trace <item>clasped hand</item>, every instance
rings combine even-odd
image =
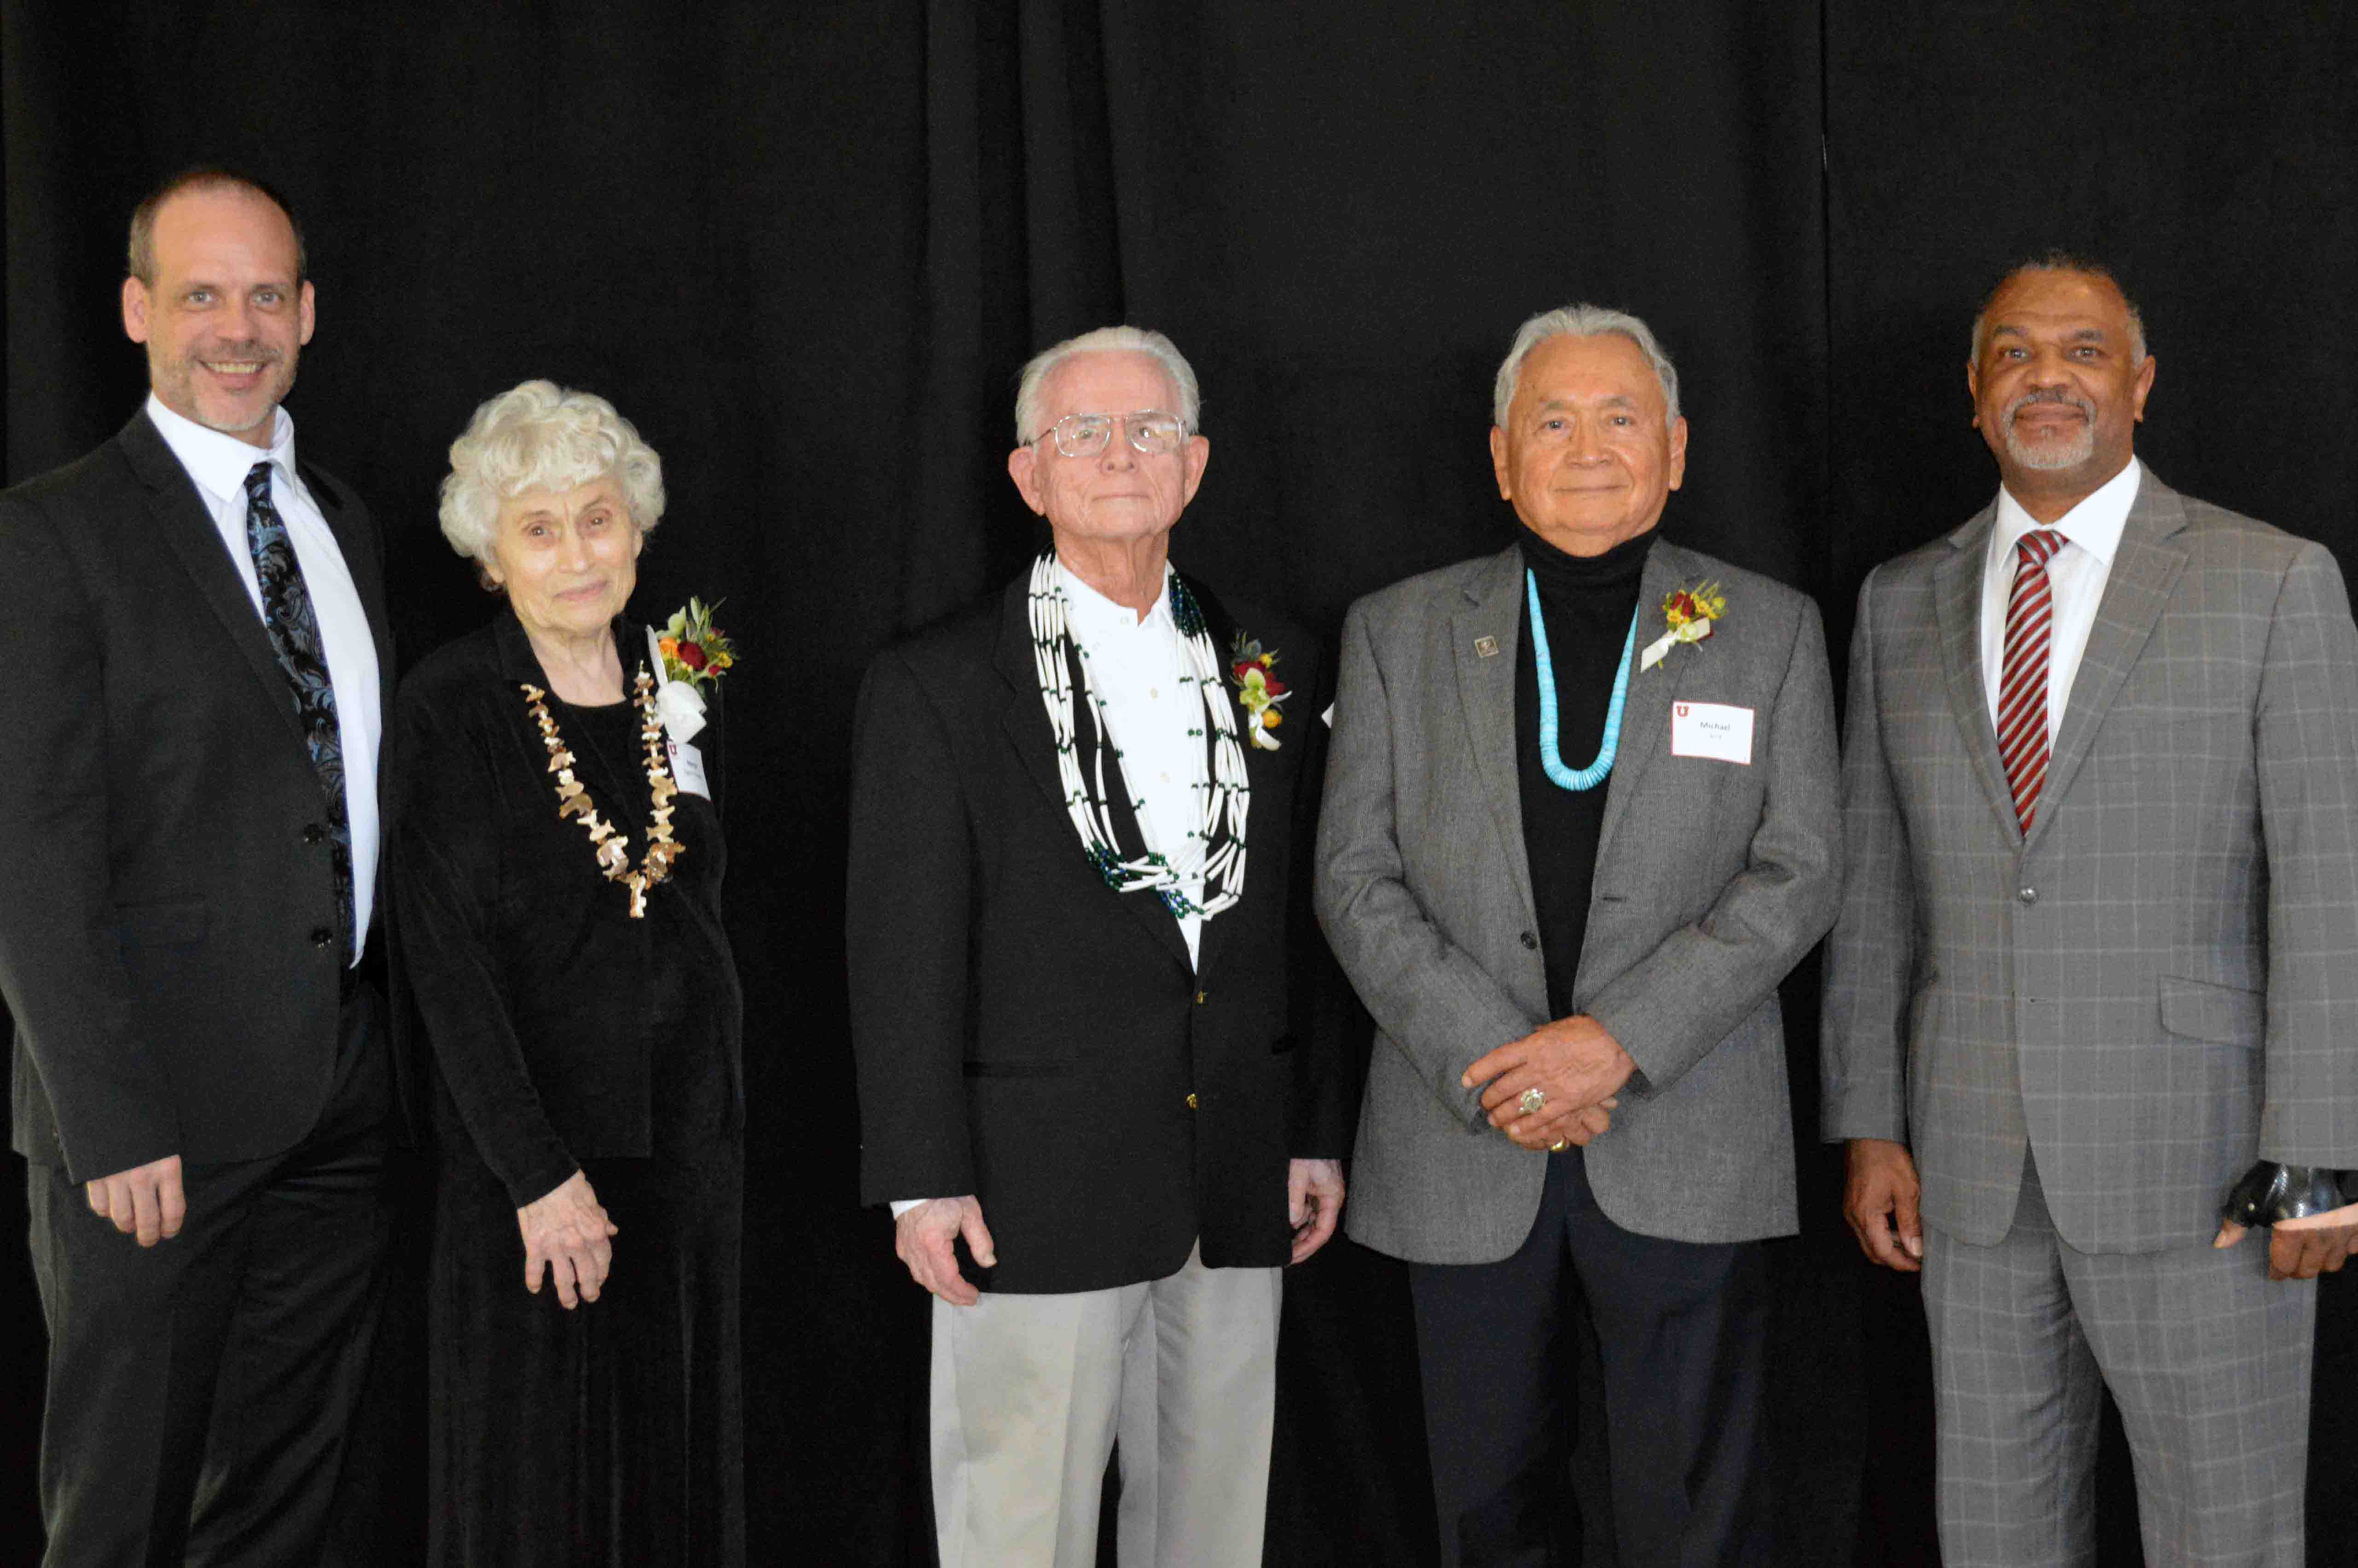
[[[1584,1146],[1608,1129],[1617,1092],[1635,1070],[1635,1062],[1600,1022],[1588,1015],[1575,1015],[1546,1024],[1520,1038],[1496,1048],[1471,1065],[1460,1078],[1466,1089],[1488,1081],[1480,1101],[1492,1124],[1521,1147],[1543,1152],[1562,1142]],[[1536,1112],[1523,1113],[1520,1098],[1531,1087],[1542,1090],[1546,1101]]]

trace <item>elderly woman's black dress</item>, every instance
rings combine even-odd
[[[437,653],[408,676],[400,692],[393,866],[399,967],[408,1019],[423,1034],[439,1162],[430,1292],[430,1560],[437,1564],[739,1564],[744,1561],[739,1307],[741,1154],[741,995],[720,917],[719,711],[693,742],[704,758],[711,796],[677,795],[673,831],[683,850],[634,920],[628,888],[604,876],[579,816],[561,817],[547,751],[521,687],[548,685],[519,622],[503,612],[493,624]],[[527,1294],[517,1212],[580,1169],[617,1227],[611,1271],[598,1300],[568,1312],[551,1282]],[[598,814],[628,837],[632,865],[645,852],[652,802],[636,704],[580,708],[544,699]],[[649,659],[644,629],[616,622],[626,686]]]

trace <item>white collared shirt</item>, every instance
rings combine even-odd
[[[383,723],[376,649],[356,587],[332,532],[296,470],[293,419],[282,407],[276,410],[272,445],[265,449],[194,423],[167,407],[151,393],[145,411],[200,492],[259,618],[264,616],[259,579],[246,535],[246,475],[257,460],[272,463],[272,500],[287,533],[311,602],[333,686],[341,743],[353,878],[353,932],[364,939],[372,915],[380,834],[376,786]]]
[[[2134,457],[2123,470],[2052,524],[2039,524],[2002,486],[1985,561],[1980,616],[1982,666],[1992,724],[1996,725],[2001,689],[2006,613],[2018,559],[2017,546],[2023,535],[2043,526],[2063,534],[2066,543],[2047,562],[2052,599],[2047,698],[2050,745],[2058,732],[2143,470]]]
[[[1174,618],[1166,573],[1164,589],[1144,619],[1098,592],[1060,563],[1056,571],[1068,605],[1068,630],[1082,654],[1112,742],[1120,753],[1121,778],[1142,808],[1137,814],[1149,848],[1177,860],[1199,823],[1201,796],[1208,784],[1205,734],[1207,718],[1200,692],[1179,678],[1193,672]],[[1178,920],[1192,964],[1198,957],[1203,917],[1193,914]],[[1205,892],[1199,860],[1197,873],[1181,883],[1184,896],[1200,905]],[[1084,775],[1094,777],[1084,759]]]

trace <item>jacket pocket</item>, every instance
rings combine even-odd
[[[2264,993],[2247,989],[2174,976],[2162,976],[2159,981],[2160,1018],[2165,1031],[2182,1037],[2255,1049],[2261,1044],[2265,1033],[2266,1003]]]

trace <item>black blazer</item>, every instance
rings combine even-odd
[[[1326,664],[1311,635],[1249,610],[1235,620],[1210,591],[1190,579],[1224,661],[1238,627],[1282,657],[1279,674],[1293,688],[1275,752],[1245,746],[1251,794],[1244,897],[1203,927],[1200,970],[1191,970],[1178,924],[1152,892],[1114,893],[1088,864],[1068,816],[1036,678],[1023,579],[991,602],[882,654],[871,665],[859,704],[847,905],[851,1011],[861,1107],[863,1201],[978,1195],[999,1262],[978,1275],[984,1288],[1020,1293],[1102,1289],[1172,1274],[1199,1238],[1207,1266],[1282,1266],[1290,1249],[1285,1184],[1289,1157],[1338,1157],[1347,1149],[1347,1113],[1331,1069],[1333,972],[1309,912],[1307,881],[1324,743]],[[1134,853],[1136,824],[1122,804],[1116,827]]]
[[[519,1207],[546,1195],[591,1158],[648,1155],[658,1144],[655,1076],[713,1073],[725,1128],[741,1127],[741,994],[719,912],[725,861],[719,803],[723,797],[719,689],[708,692],[707,727],[695,737],[712,795],[674,796],[674,838],[684,849],[666,881],[649,891],[645,918],[630,918],[628,890],[604,877],[579,818],[559,819],[547,752],[518,687],[548,684],[521,623],[504,607],[491,623],[427,656],[402,683],[394,731],[404,763],[388,839],[398,1010],[406,1059],[437,1064],[441,1101]],[[644,855],[647,786],[637,755],[608,756],[551,693],[546,703],[600,816],[627,835],[633,865]],[[644,628],[618,619],[614,630],[626,673],[646,661]]]
[[[0,494],[0,724],[12,760],[0,772],[0,856],[9,884],[0,906],[0,989],[15,1020],[14,1147],[81,1182],[176,1153],[193,1163],[262,1158],[293,1146],[316,1122],[334,1067],[342,964],[325,802],[266,633],[193,484],[144,412],[89,456]],[[382,704],[389,699],[393,655],[384,612],[382,543],[363,507],[341,482],[306,462],[301,474],[337,540],[374,634]]]

